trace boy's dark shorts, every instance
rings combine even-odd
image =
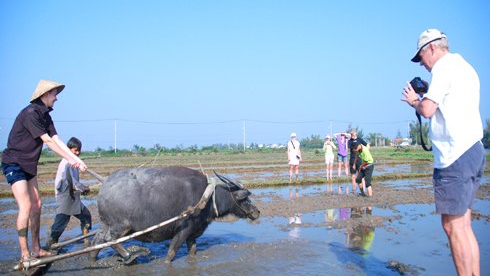
[[[368,167],[363,170],[359,170],[359,172],[356,178],[356,183],[361,184],[363,177],[365,181],[365,187],[367,188],[371,186],[372,177],[374,169],[374,164],[370,164]]]
[[[349,163],[349,167],[351,175],[352,174],[356,174],[359,170],[360,167],[362,163],[362,159],[360,158],[358,158],[358,162],[357,162],[355,170],[353,167],[355,160],[355,159],[350,158]]]
[[[23,180],[29,181],[30,180],[35,177],[34,176],[23,171],[21,167],[17,164],[13,163],[14,164],[9,164],[1,163],[2,168],[2,172],[3,172],[9,184],[12,185],[18,181]]]
[[[485,152],[481,142],[477,142],[450,166],[442,169],[435,168],[433,177],[436,212],[440,214],[462,215],[466,213],[467,209],[471,209],[475,199],[478,190],[485,166]]]

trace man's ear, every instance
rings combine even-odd
[[[436,47],[432,42],[431,44],[430,42],[429,47],[431,51],[431,55],[434,55],[436,48]]]

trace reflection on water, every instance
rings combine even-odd
[[[360,223],[356,225],[351,233],[346,234],[346,246],[354,252],[362,256],[366,256],[370,250],[374,240],[375,232],[374,234],[375,227]],[[360,218],[364,214],[371,216],[372,208],[369,206],[365,208],[364,207],[354,208],[351,209],[351,218]]]
[[[355,227],[354,225],[353,231],[346,233],[346,247],[350,249],[354,252],[360,255],[365,256],[369,251],[373,243],[374,239],[374,233],[375,227],[367,225],[362,223],[362,216],[371,216],[373,208],[370,206],[365,207],[346,208],[332,209],[326,209],[324,216],[326,222],[329,223],[345,220],[351,218],[360,220],[354,221]]]
[[[300,225],[302,222],[302,214],[298,213],[295,213],[291,218],[290,216],[288,220],[290,225]]]
[[[333,188],[333,184],[332,182],[328,182],[327,180],[326,188],[326,192],[327,196],[335,194],[334,193]]]
[[[291,204],[293,204],[293,210],[294,208],[295,210],[294,205],[296,201],[299,197],[299,189],[296,187],[290,187],[289,192],[289,197],[291,201]],[[288,219],[289,225],[300,225],[302,222],[302,214],[300,213],[295,213],[293,214]]]
[[[300,229],[299,227],[302,223],[302,214],[300,213],[295,213],[288,217],[288,224],[291,228],[291,229],[288,234],[290,238],[296,239],[300,237]],[[293,208],[293,210],[298,209],[296,208],[295,207],[296,201],[299,197],[299,190],[297,186],[294,186],[289,188],[289,198]]]
[[[333,222],[337,219],[338,215],[338,212],[336,212],[336,209],[327,209],[324,216],[325,216],[325,220],[327,223],[332,222]]]
[[[327,181],[326,186],[326,195],[329,196],[336,194],[337,195],[343,195],[347,196],[356,195],[360,195],[360,192],[357,192],[357,188],[353,191],[350,190],[351,183],[350,180],[345,179],[347,180],[344,182],[337,183],[333,183],[329,181]]]

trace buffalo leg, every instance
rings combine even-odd
[[[199,228],[201,229],[196,229],[196,231],[193,235],[188,237],[186,241],[187,242],[188,254],[193,257],[195,256],[197,252],[197,248],[196,239],[201,236],[204,232],[205,228]]]
[[[106,242],[105,237],[107,234],[107,230],[104,228],[102,228],[94,237],[92,240],[91,245],[93,246]],[[89,260],[95,262],[100,251],[100,249],[98,250],[96,250],[89,252],[88,257]]]
[[[183,239],[183,234],[181,231],[180,233],[176,235],[173,237],[166,256],[165,259],[164,263],[169,263],[173,260],[175,256],[177,251],[183,243],[185,239],[184,237]]]
[[[196,255],[197,251],[197,247],[196,240],[194,239],[187,239],[186,243],[187,243],[188,252],[189,256],[195,257],[194,256]]]

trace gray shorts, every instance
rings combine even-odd
[[[338,162],[341,162],[346,163],[347,161],[347,156],[344,156],[340,154],[338,154]]]
[[[481,142],[477,142],[450,166],[442,169],[435,168],[433,176],[434,189],[436,212],[440,214],[462,215],[466,213],[467,209],[471,209],[475,199],[478,190],[485,166],[485,152]]]

